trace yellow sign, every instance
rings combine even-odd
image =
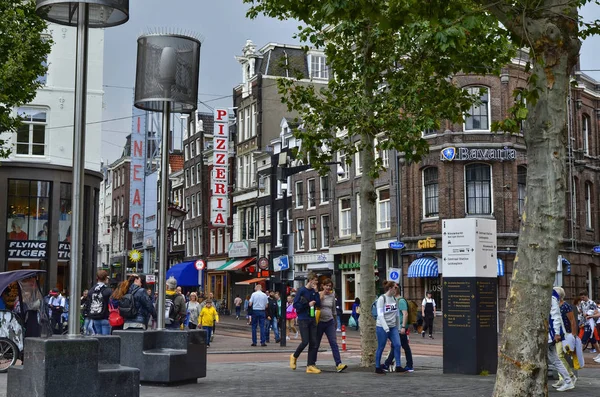
[[[134,249],[129,252],[129,258],[132,262],[136,263],[140,261],[142,259],[142,255],[140,252],[140,251]]]
[[[432,237],[428,237],[424,240],[419,240],[417,244],[419,250],[420,249],[426,249],[435,248],[436,246],[436,240],[431,238]]]

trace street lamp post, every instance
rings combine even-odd
[[[288,234],[287,201],[287,192],[288,188],[287,183],[287,177],[284,172],[282,175],[281,185],[283,200],[283,214],[282,237],[282,247],[283,255],[288,255],[288,264],[289,262]],[[280,288],[281,310],[280,317],[283,317],[284,307],[287,301],[287,274],[288,270],[282,270],[280,276],[281,281]],[[286,347],[286,336],[287,331],[285,322],[284,320],[280,333],[280,347]]]

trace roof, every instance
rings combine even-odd
[[[276,45],[262,54],[262,60],[257,66],[257,70],[260,74],[265,75],[288,77],[296,77],[300,72],[305,79],[308,75],[308,66],[306,53],[302,49],[290,47],[284,45],[280,46]]]

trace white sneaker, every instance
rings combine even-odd
[[[560,388],[562,385],[563,387],[564,381],[561,379],[558,380],[558,381],[553,384],[552,385],[553,388]]]
[[[594,358],[593,360],[598,363],[600,363],[600,358]]]
[[[573,375],[572,377],[571,375],[571,380],[573,385],[575,386],[576,383],[578,379],[577,376]]]
[[[574,389],[575,386],[574,386],[573,382],[568,382],[570,383],[564,383],[561,387],[557,388],[557,391],[561,392],[564,391]]]
[[[600,354],[599,354],[593,358],[593,360],[597,360],[600,359]]]
[[[286,340],[290,340],[290,337],[288,336],[286,336]]]

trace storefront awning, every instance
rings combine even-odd
[[[177,286],[199,286],[199,280],[198,271],[195,266],[195,261],[190,261],[188,262],[184,262],[174,265],[169,269],[167,271],[166,275],[167,279],[172,276],[177,280]]]
[[[504,263],[502,259],[498,258],[497,261],[497,276],[504,276]]]
[[[255,257],[251,257],[249,258],[235,259],[231,259],[217,269],[217,270],[228,271],[238,270],[243,268],[248,265],[254,262],[256,259]]]
[[[255,278],[247,280],[246,280],[234,283],[237,285],[248,285],[261,282],[262,281],[266,279],[267,278]]]
[[[437,258],[433,257],[423,257],[417,259],[411,263],[408,269],[408,278],[433,277],[438,277],[439,274],[438,269]]]

